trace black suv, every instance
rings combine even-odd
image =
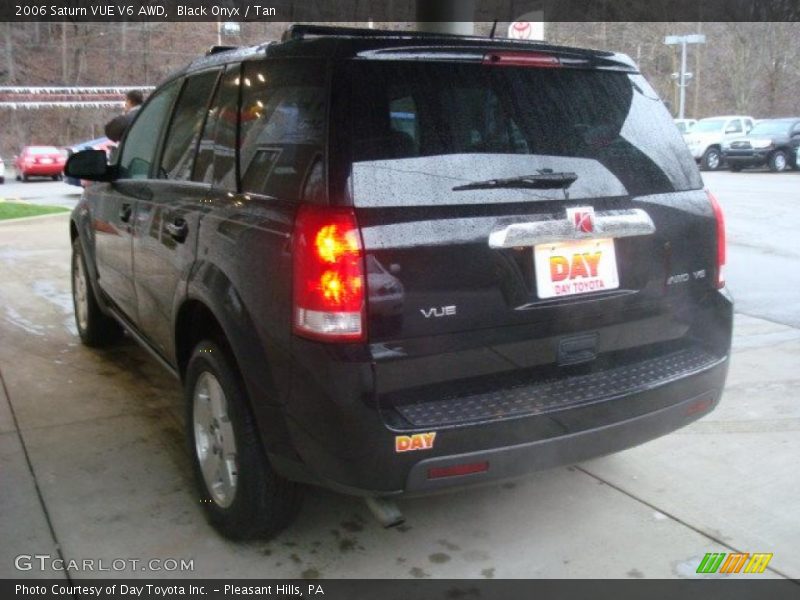
[[[772,172],[780,172],[792,168],[796,168],[796,159],[800,145],[800,118],[784,118],[759,121],[745,137],[738,138],[722,145],[723,156],[732,171],[740,171],[745,167],[767,165]]]
[[[77,152],[67,164],[68,175],[94,181],[71,216],[74,300],[80,337],[91,347],[108,343],[126,330],[184,383],[188,437],[197,479],[209,520],[233,539],[269,535],[286,525],[298,510],[300,483],[316,484],[375,500],[494,481],[617,451],[673,431],[708,413],[719,401],[727,372],[733,307],[724,287],[725,240],[722,215],[663,104],[627,56],[500,39],[294,26],[279,44],[212,52],[160,85],[140,110],[111,166],[102,151]]]

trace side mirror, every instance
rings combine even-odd
[[[115,169],[108,165],[105,151],[99,150],[83,150],[70,156],[66,163],[64,170],[65,175],[73,178],[94,181],[112,181],[115,177]]]

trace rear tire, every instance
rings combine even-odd
[[[78,333],[83,344],[90,347],[102,347],[107,346],[119,339],[123,333],[121,326],[112,318],[103,313],[96,299],[89,277],[80,241],[77,237],[73,242],[72,251],[72,293],[75,318]]]
[[[705,152],[701,160],[701,167],[703,170],[714,171],[719,169],[722,164],[722,157],[719,149],[715,147],[710,147]]]
[[[771,172],[782,172],[788,169],[788,160],[787,156],[785,152],[781,150],[777,150],[770,155],[768,161],[768,166]]]
[[[187,417],[187,438],[200,499],[208,520],[217,531],[229,539],[240,540],[272,537],[294,521],[300,506],[300,486],[281,477],[271,467],[261,444],[244,387],[232,357],[214,342],[206,340],[196,346],[189,361],[184,382]]]

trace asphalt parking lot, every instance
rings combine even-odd
[[[193,571],[143,571],[140,566],[104,573],[71,569],[69,576],[185,577],[566,578],[690,578],[707,552],[773,552],[768,571],[756,577],[800,578],[800,500],[796,477],[800,443],[800,238],[793,227],[800,210],[800,173],[717,173],[703,175],[725,210],[729,236],[728,282],[737,302],[734,349],[727,388],[719,409],[688,428],[626,452],[464,493],[400,501],[407,524],[387,531],[380,527],[360,500],[317,489],[309,490],[299,518],[292,527],[270,542],[235,544],[221,539],[204,521],[183,448],[181,395],[178,383],[130,340],[104,352],[81,347],[74,328],[70,295],[68,217],[63,215],[0,223],[0,537],[0,577],[51,577],[65,574],[46,570],[17,571],[14,557],[38,554],[69,560],[160,559],[193,560]],[[74,189],[58,183],[5,183],[0,195],[68,204],[75,202]]]

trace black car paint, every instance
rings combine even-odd
[[[603,209],[644,205],[658,225],[653,239],[619,239],[620,291],[606,295],[588,295],[560,301],[531,301],[530,249],[487,252],[485,237],[498,220],[530,214],[530,205],[498,204],[493,205],[357,209],[360,227],[373,229],[379,239],[381,227],[424,220],[477,219],[483,225],[471,228],[449,249],[439,240],[420,236],[408,252],[367,247],[368,254],[403,285],[401,311],[368,311],[370,340],[363,344],[325,344],[291,334],[291,238],[297,202],[203,185],[151,180],[144,182],[119,181],[90,185],[73,214],[73,229],[84,247],[94,288],[104,305],[180,377],[187,354],[180,341],[192,326],[191,312],[201,306],[218,321],[244,380],[265,448],[275,468],[288,477],[320,483],[352,493],[384,495],[413,491],[412,471],[420,461],[462,455],[594,431],[707,395],[712,399],[700,412],[683,412],[660,434],[696,419],[717,403],[726,376],[733,305],[725,292],[714,289],[715,222],[705,192],[698,190],[645,197],[598,199],[576,202],[552,201],[536,206],[537,211],[559,216],[567,206],[591,204]],[[681,340],[709,348],[721,361],[711,369],[638,394],[555,413],[481,423],[442,430],[433,451],[396,454],[394,436],[408,430],[392,416],[392,398],[400,392],[423,393],[437,384],[524,368],[565,376],[572,372],[553,365],[558,341],[568,334],[588,331],[598,333],[598,353],[635,352],[644,341],[655,347]],[[300,57],[326,61],[406,43],[401,40],[323,40],[285,44],[267,49],[276,58]],[[612,54],[540,47],[602,68],[631,69]],[[420,310],[437,305],[444,296],[465,307],[456,318],[433,321],[420,317]],[[190,67],[186,73],[264,55],[264,50],[217,54]],[[335,146],[328,167],[331,204],[347,202]],[[469,49],[519,49],[515,43],[483,40],[460,42]],[[668,276],[702,270],[706,277],[668,287]],[[166,226],[180,220],[187,226],[186,239],[177,242]],[[452,478],[442,485],[455,485],[488,479],[493,474]],[[422,38],[412,43],[436,51],[450,43]],[[565,463],[570,453],[558,453],[536,468]],[[458,301],[459,291],[478,291],[471,307]],[[615,449],[643,441],[634,435],[620,439]],[[486,263],[485,268],[459,269],[466,259]],[[334,121],[328,143],[336,144]],[[368,302],[379,292],[370,290]]]
[[[742,142],[742,148],[729,147],[723,153],[723,157],[731,166],[740,168],[766,165],[775,152],[780,151],[786,153],[787,169],[797,168],[796,161],[800,147],[800,119],[779,119],[786,124],[783,132],[766,135],[750,134],[732,141],[731,144]],[[772,142],[768,148],[753,148],[751,142],[758,139],[768,139]]]

